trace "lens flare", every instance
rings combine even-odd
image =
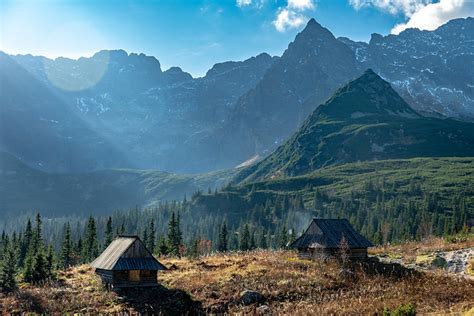
[[[80,58],[76,61],[68,58],[59,57],[54,60],[48,59],[43,59],[43,66],[46,74],[51,84],[65,91],[78,91],[88,89],[98,84],[106,72],[109,64],[109,53],[106,51],[101,51],[90,58]],[[98,31],[91,25],[77,22],[73,22],[63,26],[50,34],[48,41],[60,41],[63,49],[68,56],[77,55],[85,47],[84,38],[92,39],[96,44],[103,43],[102,39]],[[91,54],[87,52],[80,53],[82,56]]]

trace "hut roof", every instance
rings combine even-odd
[[[364,248],[371,247],[374,245],[355,230],[351,225],[347,219],[313,219],[306,231],[302,235],[289,245],[290,248],[308,248],[320,246],[326,248],[338,248],[339,246],[343,235],[348,242],[349,248]]]
[[[143,243],[138,236],[117,236],[103,252],[100,256],[95,259],[91,264],[93,268],[105,270],[165,270],[166,268],[156,259],[153,256]]]

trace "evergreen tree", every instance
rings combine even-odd
[[[36,218],[36,224],[35,229],[33,233],[32,240],[30,247],[30,251],[34,251],[32,252],[34,253],[41,251],[43,249],[42,230],[42,226],[41,228],[42,222],[41,217],[39,213],[37,213]]]
[[[263,229],[259,237],[258,246],[261,249],[266,249],[268,248],[267,239],[266,232],[265,234],[265,229]]]
[[[162,236],[158,237],[157,250],[156,252],[160,255],[167,255],[170,251],[166,238]]]
[[[85,233],[84,242],[82,252],[82,258],[84,262],[90,262],[96,258],[99,254],[99,248],[97,238],[97,234],[95,221],[93,217],[91,216],[88,221]]]
[[[143,239],[142,240],[145,246],[147,247],[148,245],[148,240],[149,238],[148,233],[148,229],[149,228],[145,227],[143,235]]]
[[[71,238],[71,233],[69,221],[66,225],[64,237],[61,249],[60,258],[60,264],[61,268],[66,269],[72,265],[73,265],[73,246]]]
[[[219,234],[218,245],[218,251],[222,252],[226,252],[228,249],[228,233],[226,223],[224,222],[221,227]]]
[[[34,259],[32,252],[28,251],[24,263],[23,278],[25,282],[32,282],[33,280]]]
[[[239,246],[240,250],[246,251],[250,249],[250,236],[249,225],[247,224],[245,224],[243,230],[243,232],[241,232]]]
[[[23,239],[20,246],[19,265],[20,267],[24,265],[24,262],[29,250],[32,247],[31,244],[33,236],[32,226],[31,221],[32,220],[28,219],[26,227],[24,234]]]
[[[54,251],[52,246],[51,245],[48,247],[48,251],[46,255],[46,272],[47,278],[48,278],[52,279],[54,276],[55,265],[54,260]]]
[[[48,263],[45,255],[43,250],[39,250],[34,258],[34,259],[32,275],[31,282],[36,283],[45,280],[49,277],[49,273]]]
[[[105,239],[104,248],[105,248],[112,242],[113,238],[113,233],[112,218],[113,217],[109,216],[106,224],[105,235]]]
[[[181,244],[182,240],[182,235],[179,226],[179,220],[180,222],[179,214],[179,212],[177,217],[173,211],[168,226],[168,242],[169,248],[170,246],[169,252],[174,255],[179,255],[179,248]]]
[[[279,243],[278,247],[281,248],[286,248],[288,241],[288,232],[286,224],[284,224],[279,237]]]
[[[155,226],[154,219],[152,219],[149,226],[149,230],[148,241],[146,245],[148,249],[152,252],[154,251],[156,245],[155,241],[156,231]]]
[[[2,263],[0,265],[0,290],[4,292],[13,292],[17,287],[16,275],[17,269],[17,260],[13,246],[9,246],[5,251]]]

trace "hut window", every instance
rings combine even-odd
[[[140,281],[140,270],[130,270],[129,273],[129,281]]]

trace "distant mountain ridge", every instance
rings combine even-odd
[[[371,70],[367,70],[363,75],[341,88],[327,101],[318,107],[293,136],[273,153],[261,161],[240,171],[235,178],[235,183],[252,182],[284,177],[302,175],[330,165],[362,161],[423,157],[441,157],[474,156],[474,124],[447,119],[440,119],[423,117],[416,112],[394,91],[390,85]]]
[[[234,167],[254,157],[265,157],[287,140],[316,108],[330,97],[334,91],[371,68],[391,85],[412,108],[423,115],[474,120],[474,18],[452,20],[434,31],[407,30],[397,35],[373,35],[369,43],[355,42],[345,38],[335,38],[330,31],[311,19],[280,58],[263,54],[238,62],[226,62],[214,65],[203,78],[194,78],[176,66],[164,71],[156,58],[142,54],[129,54],[122,50],[97,52],[93,57],[74,60],[63,58],[52,60],[43,57],[2,55],[0,62],[16,63],[14,73],[0,64],[0,75],[9,79],[8,88],[3,84],[0,94],[4,124],[0,148],[13,154],[29,165],[46,171],[77,172],[120,167],[155,169],[177,172],[194,173]],[[36,93],[26,92],[32,84]],[[19,104],[25,112],[18,112]]]
[[[474,18],[469,17],[464,19],[455,19],[450,21],[433,31],[421,31],[417,29],[408,29],[397,35],[386,35],[372,34],[369,43],[355,42],[346,38],[339,38],[339,40],[348,45],[354,52],[360,69],[364,70],[370,68],[392,84],[394,88],[412,107],[421,112],[428,114],[436,113],[444,116],[474,119]]]
[[[54,96],[71,117],[83,122],[93,132],[99,133],[107,141],[113,144],[127,162],[117,161],[98,168],[93,164],[69,171],[84,171],[112,167],[126,167],[155,169],[185,172],[214,169],[201,160],[194,163],[188,159],[186,153],[202,135],[212,134],[212,129],[223,124],[238,97],[256,84],[276,58],[264,53],[241,62],[228,62],[217,64],[202,78],[195,79],[175,66],[163,72],[159,62],[153,57],[142,54],[127,54],[124,50],[98,52],[90,58],[82,58],[75,60],[60,58],[53,60],[29,55],[9,56],[20,67],[24,67],[33,79],[40,83],[44,94]],[[67,167],[60,161],[51,160],[50,164],[46,166],[43,161],[51,159],[40,153],[34,157],[5,148],[36,168],[48,171],[68,171]],[[22,82],[11,82],[18,86],[10,88],[16,94],[8,97],[12,101],[4,105],[5,111],[15,112],[14,103],[25,101],[25,97],[21,92]],[[67,125],[63,127],[64,120],[50,119],[56,115],[48,112],[47,106],[38,118],[44,117],[47,122],[55,121],[50,127],[43,123],[45,131],[57,127],[68,129]],[[11,123],[21,124],[22,116],[11,117]],[[84,89],[83,83],[88,81],[98,81]],[[96,68],[104,67],[103,73],[97,74]],[[0,93],[0,100],[8,96],[4,93]],[[81,139],[81,134],[73,136]],[[52,150],[61,151],[53,146]],[[99,154],[97,160],[103,159]],[[28,106],[34,105],[29,101]]]

